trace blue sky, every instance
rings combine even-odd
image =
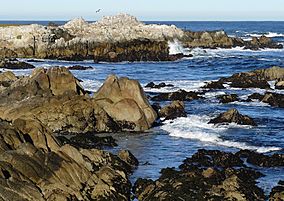
[[[119,13],[128,13],[137,17],[141,20],[176,20],[195,21],[210,20],[214,21],[225,20],[284,20],[284,0],[199,0],[1,0],[0,13],[0,20],[45,20],[67,20],[76,17],[83,17],[88,20],[96,20],[106,15],[113,15]],[[101,12],[96,14],[95,11],[101,7]]]

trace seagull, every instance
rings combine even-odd
[[[102,10],[100,9],[99,9],[95,12],[98,13]]]

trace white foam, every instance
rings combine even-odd
[[[188,48],[184,48],[182,44],[179,40],[175,39],[172,41],[168,41],[169,50],[169,54],[172,55],[180,54],[181,53],[185,55],[189,55],[190,53]]]
[[[104,83],[96,80],[84,79],[83,82],[81,82],[82,85],[85,90],[96,92],[94,91],[97,91],[102,85]]]
[[[244,126],[235,124],[221,125],[216,126],[212,124],[206,124],[210,120],[210,116],[205,116],[189,115],[188,117],[184,117],[176,119],[172,121],[166,121],[165,124],[161,128],[166,131],[169,132],[170,136],[182,138],[187,138],[201,141],[202,142],[221,146],[232,147],[242,149],[247,149],[254,150],[261,153],[279,150],[282,148],[276,147],[261,147],[250,145],[246,143],[227,140],[223,140],[220,135],[225,132],[227,129],[232,128],[240,127],[244,129],[252,128],[249,126]]]
[[[259,34],[246,34],[246,36],[255,37],[260,37],[264,35],[265,36],[270,38],[277,37],[284,37],[284,34],[282,33],[268,32],[269,33]]]

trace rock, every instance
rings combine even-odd
[[[228,94],[224,95],[221,95],[217,97],[219,99],[220,103],[228,103],[238,101],[239,99],[237,95],[238,94]]]
[[[217,117],[209,121],[209,124],[228,123],[234,123],[242,125],[246,125],[257,126],[257,125],[252,118],[248,117],[250,116],[240,114],[236,109],[231,109],[226,112],[222,113]]]
[[[173,101],[171,104],[167,105],[164,107],[160,109],[159,114],[160,117],[165,118],[165,120],[171,120],[180,117],[184,117],[188,116],[186,115],[184,103],[181,101]]]
[[[157,115],[149,103],[143,90],[138,81],[125,78],[119,78],[114,75],[110,75],[106,80],[103,85],[94,96],[96,103],[101,106],[114,121],[118,123],[123,130],[141,131],[149,129],[157,118]]]
[[[254,37],[253,36],[251,41],[246,41],[245,45],[245,49],[259,50],[260,49],[266,48],[279,49],[283,48],[283,45],[275,42],[271,39],[265,36],[261,36],[260,38]]]
[[[173,168],[168,168],[162,169],[160,177],[155,181],[148,179],[138,179],[134,185],[133,190],[138,200],[144,201],[149,200],[229,200],[265,200],[265,196],[263,190],[256,186],[256,179],[264,175],[251,169],[246,168],[243,164],[242,160],[233,154],[212,150],[213,151],[199,150],[193,157],[186,160],[181,166],[181,170],[176,170]]]
[[[13,59],[17,58],[17,53],[12,50],[5,47],[4,48],[0,48],[0,59]]]
[[[69,70],[89,70],[94,68],[90,66],[88,67],[77,65],[73,66],[68,67]]]
[[[284,89],[284,80],[280,81],[277,81],[275,84],[275,89],[282,90]]]
[[[248,99],[251,100],[251,99],[262,100],[263,98],[265,96],[258,93],[254,93],[250,95],[249,94]]]
[[[167,93],[160,93],[160,94],[155,96],[151,98],[151,100],[156,101],[172,101],[176,100],[183,101],[190,101],[200,99],[202,99],[203,98],[199,95],[203,94],[199,92],[188,92],[184,90],[179,90],[179,91]]]
[[[9,71],[5,71],[7,72],[0,73],[0,91],[10,86],[12,83],[18,79],[13,72]]]
[[[157,88],[158,89],[166,87],[173,87],[175,86],[171,84],[167,84],[163,82],[158,84],[153,83],[155,82],[151,82],[149,83],[144,87],[149,88]]]
[[[91,149],[94,148],[100,149],[106,147],[113,147],[117,146],[116,140],[112,137],[111,136],[103,137],[99,137],[94,134],[95,133],[76,134],[72,137],[69,139],[66,137],[64,136],[69,135],[66,133],[62,134],[62,132],[60,136],[57,136],[57,138],[60,142],[62,145],[67,144],[69,144],[77,148]]]
[[[283,201],[284,199],[284,181],[279,181],[278,184],[278,186],[275,186],[271,191],[269,197],[269,201]]]
[[[126,150],[123,150],[118,153],[118,157],[123,161],[129,165],[133,168],[137,168],[138,164],[139,166],[139,162],[136,158],[130,151]]]
[[[127,176],[130,172],[126,172],[126,167],[132,169],[126,163],[117,156],[104,151],[93,149],[77,149],[69,145],[60,146],[49,130],[44,128],[38,120],[31,120],[17,119],[13,123],[0,120],[0,166],[1,170],[0,175],[0,195],[3,200],[117,200],[130,200],[130,194],[131,184]]]
[[[236,156],[243,158],[246,158],[248,163],[250,163],[257,166],[264,167],[284,167],[284,154],[274,154],[270,156],[268,155],[266,155],[252,151],[248,150],[242,150],[238,152],[237,151]]]
[[[206,84],[206,85],[201,88],[210,89],[225,89],[224,85],[223,87],[223,82],[217,81],[213,81]]]
[[[41,63],[45,61],[42,60],[34,59],[28,59],[27,62]]]
[[[10,69],[14,70],[15,69],[32,69],[36,67],[30,64],[25,62],[15,61],[16,62],[12,61],[14,62],[7,61],[3,61],[1,62],[0,63],[0,68]]]
[[[269,93],[265,93],[265,94],[261,101],[275,107],[284,107],[284,94],[271,93],[267,92]]]

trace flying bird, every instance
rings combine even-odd
[[[95,12],[98,13],[102,10],[100,9],[99,9]]]

